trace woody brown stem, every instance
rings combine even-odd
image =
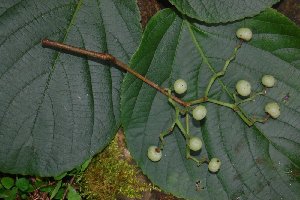
[[[67,196],[69,189],[69,187],[67,186],[66,190],[65,190],[63,195],[62,200],[65,200]],[[68,185],[70,185],[72,185],[75,179],[75,176],[73,176],[69,182]]]
[[[256,122],[260,121],[256,121],[252,122],[239,108],[238,105],[236,105],[208,98],[208,94],[201,98],[190,102],[186,102],[175,96],[171,94],[170,90],[166,88],[163,88],[158,85],[137,72],[121,61],[116,58],[110,54],[106,53],[101,53],[80,48],[47,39],[43,39],[41,44],[45,47],[54,49],[71,53],[86,57],[104,61],[111,63],[123,70],[133,75],[137,78],[141,80],[160,92],[169,98],[169,102],[175,102],[185,107],[189,107],[193,105],[206,102],[210,102],[219,105],[228,107],[235,111],[248,126],[252,126]],[[237,50],[240,46],[240,45],[235,48],[233,56],[226,62],[224,68],[225,68],[224,73],[231,60],[233,60]],[[181,125],[180,121],[177,120],[176,123],[182,131],[184,127],[180,127]],[[184,132],[183,130],[183,134],[187,134]],[[209,91],[209,89],[206,90]]]
[[[187,108],[190,104],[173,95],[169,95],[168,91],[153,82],[140,74],[121,61],[116,58],[110,54],[106,53],[101,53],[84,49],[58,42],[47,39],[43,39],[41,44],[45,47],[52,48],[65,51],[87,57],[101,60],[109,62],[115,65],[129,73],[133,75],[147,84],[173,100],[179,104]]]

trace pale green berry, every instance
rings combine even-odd
[[[248,81],[244,80],[239,80],[241,81],[238,81],[236,85],[236,89],[238,94],[245,97],[250,95],[251,91],[251,85]]]
[[[174,84],[174,91],[178,94],[182,94],[186,92],[187,88],[187,84],[183,79],[179,79],[175,81]]]
[[[216,158],[212,158],[209,163],[208,166],[209,171],[214,173],[218,171],[220,169],[221,163],[220,159]]]
[[[193,118],[196,120],[202,120],[204,117],[205,119],[205,117],[207,113],[207,108],[206,110],[205,106],[200,105],[196,107],[195,107],[192,112]]]
[[[253,35],[251,30],[248,28],[239,28],[236,32],[236,36],[241,39],[245,41],[249,41],[251,40]]]
[[[264,75],[262,78],[262,84],[267,87],[273,87],[275,85],[276,79],[271,75]]]
[[[275,102],[269,102],[271,103],[267,103],[267,105],[265,107],[265,112],[269,114],[272,118],[278,118],[280,114],[280,109],[279,105]]]
[[[160,160],[162,156],[162,152],[159,147],[155,146],[150,146],[148,149],[148,157],[151,161],[156,162]]]
[[[201,149],[202,147],[202,142],[200,138],[195,136],[193,138],[192,136],[189,140],[189,141],[188,145],[189,143],[189,148],[194,151],[197,151]]]

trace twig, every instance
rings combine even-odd
[[[47,39],[43,39],[41,44],[45,47],[52,48],[65,51],[83,56],[84,56],[105,61],[109,62],[119,67],[127,72],[128,72],[136,77],[146,83],[160,92],[166,96],[172,99],[176,102],[185,107],[188,107],[190,104],[173,95],[169,95],[168,91],[153,82],[132,69],[127,65],[110,54],[106,53],[101,53],[84,49],[58,42]]]
[[[116,58],[110,54],[106,53],[101,53],[80,48],[47,39],[42,39],[42,46],[46,47],[75,54],[86,57],[104,61],[109,62],[113,64],[123,70],[133,75],[137,78],[141,80],[168,97],[169,100],[175,108],[174,102],[178,103],[184,107],[189,108],[193,105],[206,102],[210,102],[216,104],[228,107],[235,111],[248,126],[252,126],[256,121],[252,122],[239,108],[238,105],[236,105],[208,98],[208,94],[211,87],[215,80],[219,77],[224,75],[230,62],[234,59],[238,50],[241,46],[241,43],[238,44],[234,50],[233,54],[231,56],[225,63],[223,69],[212,77],[208,86],[206,89],[205,96],[198,99],[190,102],[186,102],[175,96],[171,94],[171,92],[169,89],[160,87],[159,85],[153,82],[137,72],[121,61]],[[185,131],[184,131],[181,123],[178,119],[175,123],[181,130],[184,135],[186,135]]]
[[[67,185],[67,187],[62,198],[62,200],[64,200],[66,197],[69,189],[67,188],[69,188]],[[73,176],[69,182],[68,185],[72,185],[75,179],[75,176]]]

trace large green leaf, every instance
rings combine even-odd
[[[250,115],[264,115],[264,105],[270,101],[277,101],[281,107],[281,116],[276,120],[270,119],[264,124],[258,123],[251,127],[247,126],[232,109],[205,102],[208,110],[207,118],[201,123],[190,121],[191,133],[202,138],[204,142],[204,148],[199,156],[218,157],[223,161],[220,171],[216,174],[209,173],[206,164],[197,167],[195,162],[185,159],[185,140],[177,128],[167,137],[162,160],[156,163],[150,161],[147,157],[147,150],[149,146],[158,144],[160,132],[168,129],[174,117],[174,110],[168,102],[166,97],[131,75],[126,75],[122,88],[122,115],[128,147],[133,156],[143,171],[152,181],[163,189],[180,197],[184,197],[188,199],[273,199],[299,199],[300,193],[299,171],[300,165],[300,29],[286,18],[273,10],[269,10],[252,19],[222,26],[209,26],[194,24],[182,18],[168,8],[156,15],[150,22],[145,31],[141,45],[131,61],[131,66],[151,80],[164,87],[170,88],[175,80],[179,78],[185,79],[188,84],[188,90],[183,99],[187,101],[202,97],[211,75],[222,68],[226,59],[230,56],[238,42],[235,35],[235,30],[242,26],[250,27],[253,31],[254,36],[251,42],[243,44],[237,55],[236,59],[231,63],[225,76],[221,78],[213,85],[210,95],[213,98],[229,102],[233,102],[231,95],[234,91],[236,82],[241,79],[245,79],[251,82],[253,89],[257,91],[263,89],[260,82],[263,74],[273,74],[277,79],[277,85],[268,91],[266,96],[257,98],[256,101],[245,105],[241,108]],[[196,181],[201,181],[202,191],[196,191]],[[288,94],[289,98],[282,99]]]
[[[233,21],[247,17],[253,16],[259,13],[279,1],[280,0],[228,0],[224,1],[216,0],[168,0],[174,5],[175,5],[178,10],[190,17],[203,21],[211,23],[226,22]]]
[[[141,34],[140,19],[135,0],[124,1],[118,0],[20,0],[12,1],[0,0],[1,13],[0,20],[0,172],[31,174],[45,176],[57,175],[65,171],[74,168],[106,146],[113,136],[120,123],[119,99],[121,82],[123,77],[120,71],[104,63],[93,61],[43,48],[40,42],[43,38],[49,38],[81,47],[102,52],[108,52],[127,62],[138,45]]]

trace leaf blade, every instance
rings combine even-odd
[[[300,171],[295,154],[299,154],[299,135],[298,126],[295,122],[299,117],[299,78],[299,71],[294,63],[299,59],[293,51],[285,51],[275,55],[268,48],[272,45],[277,48],[288,47],[293,44],[296,49],[300,49],[300,44],[297,39],[300,34],[298,28],[273,10],[269,10],[253,19],[248,19],[242,22],[216,26],[206,26],[202,24],[194,24],[178,16],[172,10],[164,10],[154,17],[146,28],[141,46],[131,61],[132,67],[153,81],[166,88],[171,88],[174,81],[179,78],[185,79],[188,83],[188,93],[182,98],[187,101],[202,97],[207,84],[211,75],[222,68],[226,59],[230,56],[235,46],[238,42],[235,35],[235,30],[245,24],[254,30],[254,39],[249,43],[244,43],[235,60],[231,63],[225,76],[220,78],[213,86],[211,92],[211,97],[231,103],[236,82],[240,79],[249,80],[255,90],[261,89],[260,80],[263,74],[274,74],[278,79],[277,86],[269,90],[267,96],[259,98],[254,102],[243,106],[242,109],[251,115],[257,114],[263,116],[265,103],[271,100],[275,100],[279,102],[282,109],[282,116],[277,120],[270,120],[265,124],[258,124],[249,129],[233,110],[206,103],[209,112],[204,122],[198,123],[190,122],[191,135],[196,135],[202,138],[205,146],[201,153],[202,156],[217,157],[221,159],[222,165],[220,172],[216,175],[208,172],[206,164],[198,168],[193,162],[185,159],[185,141],[177,127],[166,139],[162,160],[156,164],[147,159],[147,148],[151,145],[157,145],[160,132],[168,129],[172,122],[175,112],[167,102],[167,98],[145,84],[130,75],[126,75],[122,89],[122,118],[129,150],[143,171],[152,181],[163,189],[180,197],[191,199],[234,199],[238,198],[255,199],[263,199],[267,197],[288,199],[295,198],[299,195],[299,183],[293,181],[287,170],[292,167],[294,171]],[[276,41],[259,33],[267,30],[262,28],[272,20],[288,24],[285,31],[278,29],[275,24],[273,29],[268,29],[271,35],[275,32],[279,35]],[[297,141],[295,146],[274,139],[276,135]],[[286,91],[291,93],[294,98],[285,103],[281,100]],[[196,192],[196,184],[200,180],[202,188]],[[291,33],[294,37],[285,37],[286,33]],[[259,42],[261,37],[266,37],[265,42]],[[287,129],[288,125],[283,125],[281,121],[292,126]],[[293,112],[287,111],[288,107],[293,108]],[[287,39],[294,42],[282,43]],[[285,71],[279,71],[284,67]]]
[[[209,23],[229,22],[234,21],[248,17],[252,17],[258,14],[279,1],[277,0],[272,0],[258,1],[254,0],[250,1],[244,1],[242,2],[237,0],[223,1],[224,2],[216,1],[194,0],[170,0],[170,3],[174,5],[180,12],[190,17]]]
[[[43,1],[27,0],[15,4],[12,9],[3,12],[0,18],[1,24],[0,55],[0,84],[3,89],[0,93],[2,107],[0,111],[0,144],[0,168],[2,172],[28,174],[44,176],[54,176],[73,168],[105,147],[116,132],[120,124],[119,115],[119,90],[123,76],[121,72],[104,63],[92,61],[42,48],[40,44],[41,40],[46,37],[97,51],[108,52],[127,62],[136,47],[137,47],[141,32],[139,25],[139,16],[135,0],[124,2],[117,0],[100,2],[95,0],[85,1],[78,0],[50,1]],[[117,21],[112,21],[110,16]]]

